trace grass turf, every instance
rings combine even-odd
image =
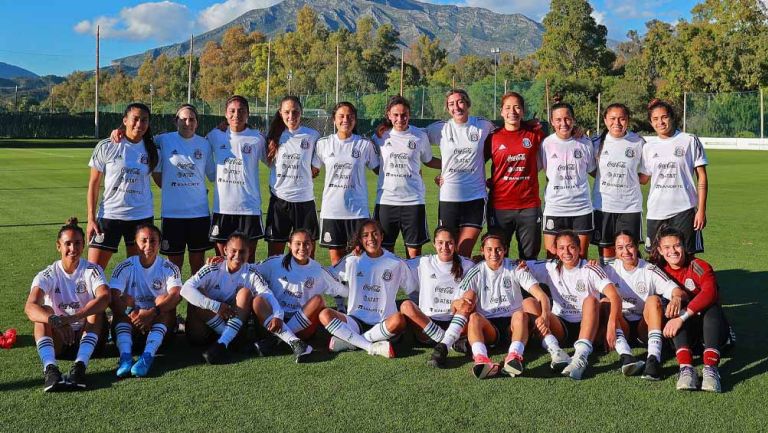
[[[726,313],[738,333],[738,346],[724,357],[721,370],[725,394],[675,392],[675,360],[666,360],[662,381],[653,383],[619,375],[616,354],[595,354],[584,381],[576,382],[550,374],[547,356],[533,343],[526,350],[526,371],[522,377],[477,381],[471,376],[468,361],[453,352],[446,370],[431,370],[424,365],[430,351],[424,348],[403,350],[397,360],[374,358],[361,353],[344,353],[315,363],[296,365],[289,356],[258,358],[239,353],[232,364],[212,367],[202,364],[198,348],[188,346],[183,336],[161,352],[148,379],[115,380],[115,350],[91,361],[87,378],[90,388],[85,392],[47,395],[42,392],[42,371],[23,306],[33,275],[58,258],[54,245],[56,230],[70,214],[84,218],[89,149],[62,148],[60,143],[32,148],[5,148],[0,140],[0,250],[5,276],[0,283],[0,328],[16,327],[20,333],[15,349],[0,352],[0,410],[4,431],[78,431],[129,430],[250,431],[261,429],[296,431],[481,431],[485,430],[568,431],[608,430],[763,431],[768,414],[762,403],[768,384],[768,334],[761,324],[768,316],[766,307],[768,280],[768,236],[762,223],[768,209],[761,186],[768,182],[768,152],[710,151],[709,225],[705,231],[707,252],[701,256],[716,268]],[[431,181],[435,171],[425,168],[430,226],[436,219],[436,188]],[[122,251],[114,256],[106,275],[123,257]],[[321,197],[322,175],[315,183],[316,197]],[[327,251],[320,249],[317,259],[328,264]],[[265,256],[265,243],[260,243],[257,259]],[[65,374],[71,362],[62,360],[59,365]],[[369,180],[372,198],[375,185],[373,176]],[[498,350],[493,357],[497,361],[503,357]],[[267,172],[261,171],[265,186]]]

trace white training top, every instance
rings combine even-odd
[[[683,132],[677,131],[672,137],[665,139],[657,137],[648,137],[643,150],[643,160],[644,174],[651,176],[649,192],[647,202],[647,218],[654,220],[663,220],[697,206],[698,201],[697,186],[694,177],[696,167],[708,165],[708,161],[702,144],[697,136]]]
[[[370,325],[378,323],[397,312],[396,297],[398,290],[403,289],[407,295],[414,292],[418,289],[417,284],[406,263],[402,259],[385,250],[382,256],[375,258],[370,258],[365,252],[359,256],[351,254],[346,256],[334,267],[329,270],[342,281],[347,283],[348,297],[348,314]]]
[[[309,263],[305,265],[300,265],[291,257],[290,270],[286,270],[283,266],[284,255],[270,257],[258,264],[256,268],[266,281],[271,291],[286,314],[291,314],[302,310],[305,304],[315,295],[346,296],[347,292],[345,287],[315,260],[310,259]]]
[[[155,300],[157,296],[169,293],[170,288],[182,286],[181,274],[177,266],[159,255],[149,268],[144,268],[140,261],[139,256],[132,256],[117,265],[114,269],[109,284],[110,288],[115,289],[134,298],[136,307],[142,309],[149,309],[155,307]]]
[[[544,139],[542,146],[543,156],[542,160],[547,179],[545,198],[544,216],[578,216],[588,214],[593,211],[590,196],[589,173],[595,170],[595,161],[591,142],[585,138],[562,140],[555,133]]]
[[[552,313],[571,323],[580,322],[582,317],[582,305],[587,296],[593,296],[597,298],[611,282],[601,267],[588,265],[586,260],[582,259],[577,267],[567,271],[563,265],[559,271],[556,260],[542,261],[526,261],[531,272],[538,281],[545,283],[550,287],[552,303]]]
[[[413,278],[418,282],[418,305],[420,310],[431,319],[444,321],[451,320],[451,303],[460,298],[463,292],[459,290],[459,285],[470,269],[474,266],[473,262],[461,256],[461,263],[463,270],[463,278],[455,278],[450,271],[454,262],[443,262],[434,254],[413,258],[406,261],[413,274]]]
[[[334,134],[322,138],[317,141],[315,154],[312,165],[318,169],[325,165],[325,177],[320,214],[320,218],[335,219],[357,219],[368,218],[370,214],[368,199],[368,192],[366,176],[366,168],[373,169],[379,167],[380,159],[375,145],[368,140],[357,135],[353,135],[345,140],[341,140],[338,135]]]
[[[214,203],[213,209],[214,213],[233,215],[261,215],[261,200],[259,170],[259,161],[265,161],[265,140],[261,133],[254,129],[246,129],[241,132],[224,131],[214,128],[207,136],[213,152],[213,157],[216,168]]]
[[[442,161],[442,170],[441,174],[443,182],[439,190],[439,200],[450,202],[464,202],[487,197],[485,173],[484,145],[487,137],[495,128],[494,124],[483,118],[470,116],[465,124],[458,124],[453,120],[435,122],[426,128],[431,143],[439,144]]]
[[[630,131],[620,138],[615,138],[607,133],[601,152],[599,137],[594,140],[594,152],[597,157],[597,172],[593,187],[593,204],[595,209],[612,213],[638,213],[643,211],[643,198],[638,173],[644,171],[641,162],[644,142],[643,138]]]
[[[162,173],[161,204],[161,216],[168,218],[192,218],[205,217],[209,215],[208,193],[205,181],[207,175],[213,177],[215,169],[211,155],[211,147],[206,139],[196,134],[187,140],[176,131],[158,135],[154,138],[160,152],[160,160],[157,171]]]
[[[273,315],[281,318],[283,313],[264,279],[258,272],[255,265],[251,264],[242,265],[236,272],[229,272],[226,260],[218,263],[203,266],[199,271],[184,283],[180,294],[191,304],[217,313],[222,302],[234,306],[237,293],[243,287],[248,288],[253,296],[261,295],[269,302],[273,310]]]
[[[283,200],[294,203],[312,201],[314,200],[314,195],[311,166],[316,144],[320,134],[315,130],[301,125],[296,131],[292,132],[287,129],[283,132],[279,140],[280,145],[277,150],[274,161],[270,167],[270,179],[269,183],[271,193]]]
[[[627,320],[634,321],[642,319],[646,299],[650,296],[655,295],[662,296],[667,299],[671,299],[673,289],[679,286],[657,267],[641,259],[636,268],[628,272],[621,261],[617,259],[610,266],[604,267],[609,279],[613,281],[623,301],[622,305],[623,315]]]
[[[31,289],[38,286],[44,293],[44,305],[52,307],[55,315],[69,316],[73,315],[96,297],[96,288],[107,284],[106,279],[100,266],[96,264],[92,264],[81,258],[75,271],[71,275],[63,269],[60,259],[50,265],[36,275],[31,285]],[[84,324],[84,320],[80,320],[71,324],[72,329],[76,331],[80,330]]]
[[[476,311],[486,318],[511,317],[514,312],[522,308],[523,297],[521,289],[529,291],[533,285],[539,283],[527,269],[518,269],[519,261],[505,258],[502,265],[495,271],[491,270],[485,261],[479,263],[467,273],[461,285],[461,291],[473,290],[477,295]]]
[[[422,163],[430,162],[433,156],[427,135],[420,129],[410,125],[406,131],[401,132],[391,129],[384,133],[382,137],[374,136],[374,142],[378,147],[381,159],[377,191],[377,203],[387,205],[412,205],[425,204],[425,186],[420,172]]]
[[[132,143],[125,138],[116,144],[109,139],[103,140],[97,144],[88,165],[104,175],[104,192],[99,205],[97,217],[102,218],[130,221],[153,217],[153,198],[150,185],[149,156],[143,140],[137,143]]]

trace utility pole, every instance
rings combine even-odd
[[[97,26],[96,41],[96,58],[95,81],[95,96],[94,117],[95,127],[94,138],[99,138],[99,78],[100,72],[99,63],[100,47],[99,49],[100,33],[100,26]]]
[[[494,121],[497,117],[497,77],[498,55],[500,52],[500,48],[496,47],[491,49],[491,53],[493,53],[494,57],[494,88],[493,117]]]
[[[188,88],[187,103],[191,105],[192,89],[192,73],[193,51],[193,41],[194,35],[192,34],[190,38],[189,60],[188,65]]]

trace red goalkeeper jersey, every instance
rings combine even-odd
[[[540,155],[541,143],[544,137],[543,130],[532,131],[523,127],[515,132],[500,128],[490,135],[486,143],[486,156],[492,158],[492,166],[490,184],[490,197],[492,208],[502,210],[512,210],[534,208],[541,207],[541,200],[539,194],[538,172],[540,165]]]
[[[688,292],[691,298],[687,308],[697,313],[718,302],[718,287],[715,274],[713,268],[706,262],[700,259],[694,258],[687,266],[676,270],[671,268],[668,264],[662,268],[677,284]]]

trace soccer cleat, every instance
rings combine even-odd
[[[515,377],[523,373],[523,357],[516,352],[509,352],[506,357],[504,362],[502,371],[511,377]]]
[[[621,365],[621,370],[624,376],[633,376],[640,373],[643,369],[645,365],[645,362],[641,360],[637,360],[634,356],[627,354],[623,354],[620,356],[622,367]]]
[[[561,373],[563,376],[567,376],[575,380],[580,380],[588,365],[586,357],[580,356],[574,356],[569,364],[563,369]]]
[[[698,386],[698,376],[695,370],[690,366],[680,367],[679,375],[676,386],[676,390],[685,390],[692,391],[697,390]]]
[[[116,373],[117,376],[123,378],[128,377],[130,374],[131,368],[133,364],[133,359],[130,353],[125,353],[120,355],[118,366]]]
[[[227,347],[222,343],[216,342],[203,352],[202,356],[207,363],[213,365],[218,364],[222,364],[226,355],[228,351]]]
[[[80,361],[76,361],[72,366],[66,379],[67,384],[73,389],[85,389],[87,386],[85,382],[85,377],[86,367],[84,363]]]
[[[455,351],[463,354],[467,355],[471,354],[471,346],[468,341],[467,337],[461,337],[455,342],[453,344],[451,348]]]
[[[563,349],[559,348],[554,351],[550,352],[551,360],[550,366],[553,371],[558,372],[562,372],[563,369],[570,364],[571,358]]]
[[[440,368],[444,366],[446,361],[448,349],[444,343],[439,343],[434,346],[434,348],[430,358],[427,362],[427,366],[435,368]]]
[[[266,337],[254,343],[254,347],[258,356],[265,357],[274,355],[277,349],[278,342],[272,337]]]
[[[394,358],[395,354],[390,342],[386,340],[381,341],[373,342],[369,351],[367,352],[371,355],[375,355],[380,356],[387,358]]]
[[[154,356],[148,352],[144,352],[138,359],[131,369],[131,374],[136,377],[146,377],[152,364],[154,360]]]
[[[643,379],[656,381],[660,380],[660,361],[653,355],[648,356],[645,366],[643,375],[641,376]]]
[[[702,377],[701,390],[706,391],[718,393],[722,392],[719,373],[717,367],[711,366],[704,366],[702,372]]]
[[[292,350],[295,356],[295,363],[303,363],[307,361],[309,357],[313,350],[311,346],[299,339],[293,340],[290,344]]]
[[[498,374],[499,369],[499,365],[492,362],[487,356],[483,355],[476,355],[473,357],[474,363],[472,370],[474,376],[479,379],[484,379],[488,377],[492,377]]]
[[[53,392],[60,391],[66,389],[66,383],[58,367],[54,364],[50,364],[45,368],[44,375],[44,392]]]
[[[357,349],[357,347],[341,339],[331,335],[329,342],[328,351],[333,352],[352,351]]]

